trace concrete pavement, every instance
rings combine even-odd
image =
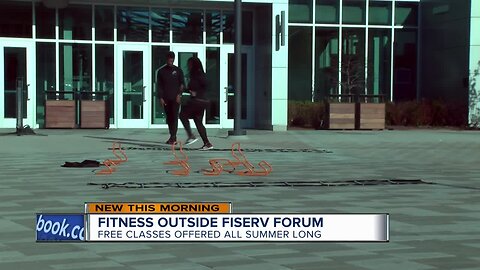
[[[291,131],[285,132],[249,131],[247,136],[241,138],[225,137],[225,130],[207,130],[216,149],[228,149],[232,142],[240,142],[243,148],[265,150],[246,153],[252,161],[265,159],[273,165],[275,171],[268,177],[243,178],[233,175],[224,175],[216,179],[198,174],[182,177],[167,174],[164,162],[172,158],[170,153],[162,143],[168,138],[165,130],[39,130],[35,131],[48,136],[0,136],[0,269],[218,269],[280,269],[480,269],[480,133],[475,131],[431,130],[375,131]],[[390,243],[296,243],[292,244],[244,243],[199,243],[195,244],[133,243],[112,244],[100,243],[74,244],[34,243],[34,214],[38,212],[83,212],[83,202],[89,201],[220,201],[233,201],[235,212],[251,213],[260,212],[342,213],[383,212],[390,213]],[[422,179],[438,185],[310,187],[226,188],[103,189],[86,183],[124,182],[291,181],[307,180],[338,181],[356,179]],[[120,166],[116,173],[108,176],[96,176],[88,169],[60,168],[65,161],[112,158],[110,148],[112,141],[120,141],[128,149],[129,162]],[[227,151],[211,151],[205,152],[188,150],[193,169],[207,168],[209,158],[230,156]],[[0,134],[13,131],[4,129]],[[184,137],[180,128],[179,139]],[[197,142],[193,147],[200,147],[201,143]]]

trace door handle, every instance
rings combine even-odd
[[[231,86],[226,86],[228,87],[224,87],[225,91],[225,98],[224,102],[228,102],[229,90],[233,89],[233,87]]]
[[[27,84],[26,87],[26,91],[25,92],[27,101],[29,101],[30,100],[29,95],[28,86],[29,88],[30,84]]]
[[[146,102],[145,96],[145,92],[146,86],[143,86],[142,91],[142,98],[143,102]]]

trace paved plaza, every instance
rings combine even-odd
[[[246,137],[226,137],[226,130],[208,130],[215,149],[228,149],[233,142],[240,142],[244,149],[258,150],[245,153],[253,161],[265,160],[273,165],[273,173],[265,177],[243,177],[227,174],[215,178],[194,173],[186,177],[173,176],[165,172],[169,167],[162,164],[173,157],[162,143],[168,138],[166,130],[36,130],[41,136],[9,136],[5,134],[14,130],[2,129],[0,133],[0,270],[43,269],[99,269],[246,270],[328,269],[411,270],[444,269],[471,270],[480,269],[480,131],[436,130],[333,131],[294,130],[283,132],[249,130]],[[155,202],[232,201],[235,213],[390,213],[390,243],[120,243],[35,243],[35,212],[62,213],[82,213],[85,201],[138,201]],[[434,184],[396,185],[290,187],[154,188],[133,189],[119,188],[104,189],[87,183],[163,182],[168,183],[195,183],[216,181],[225,183],[247,181],[335,181],[377,179],[420,179]],[[121,142],[126,149],[129,161],[119,166],[117,172],[111,175],[96,176],[90,168],[60,168],[65,161],[102,160],[113,157],[109,148],[115,140]],[[187,150],[193,170],[208,168],[208,158],[229,157],[229,151],[196,151],[202,144],[198,142]],[[178,138],[184,138],[182,128]]]

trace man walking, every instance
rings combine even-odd
[[[157,74],[157,92],[160,103],[164,108],[166,115],[166,120],[169,129],[170,137],[166,143],[169,144],[175,144],[178,125],[179,108],[182,94],[184,87],[184,76],[181,69],[174,65],[175,53],[171,51],[167,53],[165,65],[161,67]]]

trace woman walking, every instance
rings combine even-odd
[[[204,112],[210,102],[205,97],[207,85],[206,76],[200,59],[196,57],[190,57],[187,62],[188,66],[190,79],[187,88],[191,95],[191,97],[186,104],[182,106],[179,117],[183,125],[188,136],[185,145],[190,145],[197,141],[197,139],[193,134],[190,125],[189,119],[193,119],[199,134],[203,141],[203,147],[199,150],[208,150],[213,149],[213,146],[208,139],[206,129],[202,122]]]

